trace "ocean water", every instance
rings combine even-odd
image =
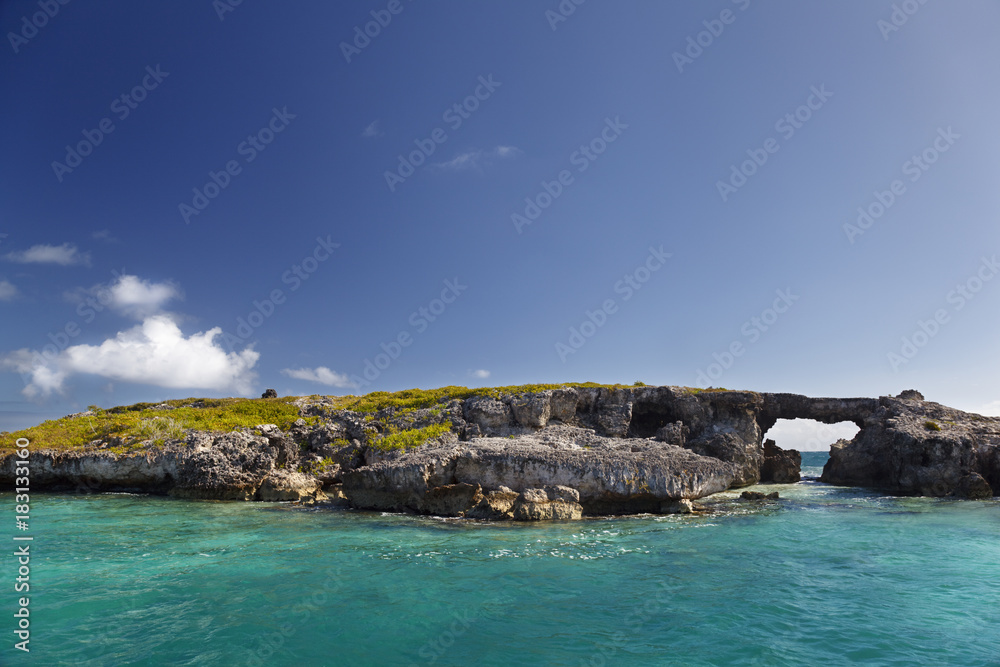
[[[710,512],[694,516],[647,516],[549,524],[492,524],[365,512],[297,508],[286,504],[196,502],[130,495],[36,495],[32,510],[30,655],[13,649],[15,559],[8,556],[2,566],[5,617],[0,662],[5,665],[648,665],[1000,665],[1000,502],[899,498],[809,481],[760,488],[780,492],[780,501],[746,502],[733,491],[703,501]],[[817,477],[826,454],[806,454],[803,473]],[[13,508],[13,494],[3,494],[4,506]]]

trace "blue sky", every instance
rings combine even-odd
[[[710,2],[308,2],[285,4],[211,2],[59,4],[34,1],[0,2],[3,142],[0,148],[0,430],[17,428],[86,408],[194,396],[368,392],[419,387],[585,381],[718,386],[839,396],[894,394],[911,386],[946,404],[1000,415],[998,175],[1000,136],[996,128],[999,6],[988,1]]]

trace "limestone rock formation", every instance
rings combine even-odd
[[[933,496],[984,494],[988,487],[995,494],[1000,487],[1000,419],[967,413],[932,402],[911,398],[882,397],[878,399],[879,407],[865,422],[860,432],[850,441],[839,441],[831,447],[831,457],[824,468],[821,481],[833,484],[870,487],[901,494]],[[968,476],[973,474],[983,479],[985,485]]]
[[[126,440],[116,434],[72,452],[46,450],[43,443],[31,443],[32,489],[62,491],[132,491],[221,500],[320,501],[349,507],[493,520],[577,519],[582,516],[639,513],[685,513],[693,511],[691,501],[723,490],[763,482],[796,482],[801,456],[762,438],[778,419],[808,418],[827,423],[852,421],[862,429],[852,440],[834,443],[822,481],[884,489],[894,493],[981,498],[1000,492],[1000,420],[961,412],[927,401],[913,389],[885,398],[812,398],[799,395],[669,387],[569,386],[541,391],[505,394],[494,391],[401,410],[388,404],[374,412],[352,412],[332,397],[300,397],[293,404],[302,416],[284,431],[271,424],[224,433],[190,431],[182,438],[159,446],[149,442],[120,454]],[[432,432],[424,443],[406,450],[379,446],[390,434]],[[0,489],[12,488],[16,476],[13,453],[0,458]]]

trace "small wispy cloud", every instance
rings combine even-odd
[[[380,129],[378,120],[375,120],[363,130],[361,136],[367,138],[372,138],[382,136],[383,133]]]
[[[102,241],[109,243],[114,243],[119,242],[118,238],[113,236],[108,229],[101,229],[103,230],[98,230],[91,233],[91,238],[95,240]]]
[[[80,252],[75,245],[68,243],[57,246],[42,244],[36,245],[26,250],[11,252],[4,256],[6,260],[24,264],[34,263],[41,264],[55,264],[63,266],[79,265],[90,266],[91,260],[89,253]]]
[[[471,371],[470,375],[478,379],[486,379],[490,377],[491,373],[489,370],[481,369]]]
[[[479,149],[462,153],[443,163],[435,163],[436,167],[447,170],[481,169],[483,165],[489,164],[495,159],[508,159],[516,157],[523,152],[514,146],[498,146],[490,150]]]
[[[5,280],[0,281],[0,301],[9,301],[14,299],[19,293],[17,288],[11,283]]]
[[[355,387],[347,375],[335,372],[327,367],[321,366],[314,369],[305,368],[293,369],[282,369],[281,373],[291,378],[337,387]]]

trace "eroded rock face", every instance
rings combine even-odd
[[[728,488],[735,475],[734,465],[700,456],[688,450],[649,439],[611,438],[597,435],[592,430],[566,426],[552,426],[542,431],[509,438],[480,438],[471,443],[430,446],[345,473],[343,490],[356,508],[432,513],[428,494],[433,488],[462,484],[481,488],[482,497],[470,493],[463,509],[450,511],[448,515],[478,517],[504,515],[514,510],[510,493],[522,494],[531,489],[572,488],[584,514],[616,514],[640,512],[658,512],[663,501],[699,498]],[[565,496],[550,501],[568,501]]]
[[[853,440],[837,442],[831,449],[831,457],[824,468],[821,481],[834,484],[872,487],[900,494],[934,496],[982,494],[988,486],[994,493],[1000,486],[1000,419],[970,414],[931,402],[882,396],[877,410]],[[969,475],[974,474],[984,479],[985,486]]]

